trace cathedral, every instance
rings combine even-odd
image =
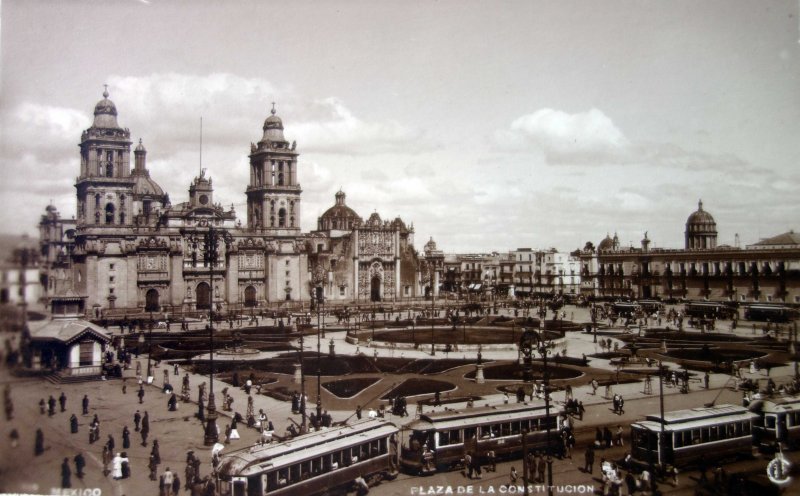
[[[141,138],[135,146],[131,165],[131,131],[119,125],[117,109],[106,90],[94,109],[94,122],[80,137],[80,170],[76,183],[77,217],[73,220],[61,219],[55,206],[49,205],[40,222],[40,241],[46,265],[41,279],[47,296],[69,297],[90,317],[126,315],[144,311],[171,313],[204,310],[230,311],[286,305],[293,308],[313,302],[393,302],[438,292],[440,252],[429,250],[429,260],[414,249],[414,228],[398,218],[383,221],[376,211],[365,220],[346,205],[344,191],[336,192],[334,205],[319,218],[316,231],[301,231],[302,190],[298,181],[299,155],[296,144],[285,139],[283,122],[273,107],[264,124],[260,141],[250,144],[246,223],[238,220],[233,207],[227,210],[215,196],[212,179],[202,170],[188,187],[188,201],[174,204],[147,169],[147,152]],[[218,245],[210,249],[209,237],[218,239]]]

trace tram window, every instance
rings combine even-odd
[[[708,430],[709,430],[709,434],[708,438],[710,441],[714,441],[719,439],[719,431],[718,426],[710,426]]]
[[[684,432],[680,431],[676,432],[674,432],[673,437],[674,438],[673,443],[674,448],[679,448],[684,446],[685,445],[684,438]]]
[[[727,431],[727,438],[733,438],[737,437],[736,432],[736,425],[732,423],[728,425]]]
[[[387,448],[387,438],[381,438],[379,441],[379,451],[382,455],[383,454],[387,453],[388,449]]]
[[[766,423],[766,428],[769,429],[775,429],[776,423],[776,417],[771,415],[767,415],[765,419]]]
[[[471,428],[465,428],[464,431],[464,440],[467,441],[472,439],[476,437],[477,431],[477,429],[473,427],[469,427]]]
[[[301,480],[305,480],[309,478],[310,478],[311,472],[311,462],[309,461],[305,461],[301,463],[301,475],[300,473]]]
[[[267,491],[273,490],[279,487],[278,478],[278,473],[273,471],[273,472],[268,473],[266,478],[267,482]],[[285,478],[283,483],[285,484]]]
[[[311,461],[311,471],[313,475],[317,475],[321,473],[322,471],[322,458],[316,458]]]
[[[341,452],[338,451],[331,454],[331,468],[335,470],[336,469],[340,467],[342,463],[342,456]]]
[[[450,432],[448,431],[443,431],[439,433],[439,445],[441,446],[445,446],[451,444],[450,437]]]
[[[300,479],[300,466],[296,464],[290,467],[289,472],[288,483],[291,484],[299,481]]]
[[[512,435],[516,435],[520,434],[521,430],[520,429],[520,423],[521,422],[517,421],[511,423],[511,433]]]
[[[749,422],[745,422],[743,425],[743,433],[746,435],[750,435],[751,433],[751,425]]]
[[[501,424],[501,435],[503,436],[507,436],[511,434],[511,428],[510,423],[505,423]]]
[[[461,434],[461,430],[459,429],[456,429],[449,431],[450,439],[451,444],[457,444],[461,442],[462,441]]]
[[[526,423],[528,424],[528,429],[531,433],[532,432],[539,430],[538,427],[538,419],[529,419],[531,420],[523,421],[523,424]]]
[[[492,432],[492,426],[485,425],[480,427],[480,435],[481,439],[486,439],[495,436]]]

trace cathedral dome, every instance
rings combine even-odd
[[[435,241],[434,241],[432,237],[431,236],[429,240],[424,246],[424,250],[427,254],[429,252],[436,251],[437,249],[437,245]]]
[[[612,238],[607,233],[607,235],[598,245],[597,250],[598,252],[603,251],[612,250],[614,247],[614,242]]]
[[[132,175],[134,179],[133,194],[139,196],[147,196],[162,197],[164,193],[163,189],[152,179],[147,175]]]
[[[362,220],[360,216],[352,209],[345,204],[345,193],[340,190],[335,195],[336,200],[335,205],[330,208],[323,213],[318,222],[321,230],[337,229],[348,230],[355,226],[353,224],[360,224]]]
[[[706,211],[703,210],[703,204],[701,199],[698,203],[698,210],[692,213],[688,218],[686,223],[687,231],[690,232],[716,232],[716,224],[712,215]]]
[[[273,103],[273,107],[271,111],[271,115],[264,121],[263,130],[264,131],[262,141],[279,142],[285,142],[283,131],[284,129],[281,118],[276,115],[276,111]]]
[[[117,110],[115,105],[112,101],[108,99],[109,94],[107,88],[103,93],[104,98],[97,103],[94,110],[94,117],[93,128],[111,128],[118,129],[119,127],[117,120]]]
[[[707,212],[703,210],[703,204],[701,199],[698,203],[698,210],[692,213],[688,218],[686,224],[685,237],[686,241],[685,245],[686,249],[712,249],[716,247],[717,234],[716,223],[713,217]]]

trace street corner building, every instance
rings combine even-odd
[[[55,206],[48,205],[39,225],[43,260],[42,278],[46,300],[69,289],[77,296],[81,312],[89,318],[122,319],[155,309],[161,317],[211,309],[226,312],[278,306],[290,309],[308,308],[312,302],[390,302],[436,292],[443,258],[440,251],[429,251],[427,258],[414,249],[414,228],[399,218],[383,221],[376,211],[366,221],[346,204],[343,190],[335,193],[335,204],[320,217],[315,231],[302,232],[299,222],[302,205],[302,188],[298,181],[299,157],[296,142],[286,141],[283,123],[273,107],[263,126],[261,140],[250,144],[249,163],[250,180],[246,188],[246,224],[237,219],[233,206],[227,210],[214,195],[213,181],[202,169],[188,187],[188,200],[174,205],[147,168],[147,152],[141,138],[133,150],[133,164],[131,168],[131,132],[118,124],[118,110],[106,90],[94,109],[94,122],[80,137],[79,173],[76,183],[77,218],[63,220]],[[228,232],[212,261],[205,253],[208,244],[202,241],[211,229]]]

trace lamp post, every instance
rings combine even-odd
[[[232,244],[233,239],[229,232],[223,229],[219,229],[209,226],[208,230],[200,235],[192,235],[188,238],[194,250],[192,261],[196,260],[196,251],[201,243],[204,247],[203,260],[209,271],[209,326],[210,366],[210,376],[209,380],[210,386],[206,418],[207,422],[205,427],[204,444],[210,446],[218,442],[219,437],[216,423],[217,417],[214,393],[214,343],[213,339],[214,331],[214,314],[213,310],[214,302],[214,267],[219,256],[219,241],[223,241],[227,247]]]
[[[320,366],[321,346],[321,306],[324,299],[324,295],[319,294],[317,305],[317,318],[318,322],[317,343],[317,389],[316,410],[318,426],[321,426],[322,409],[321,396],[321,370]]]
[[[304,356],[304,339],[301,332],[299,339],[299,347],[298,352],[300,360],[301,384],[300,406],[301,414],[301,434],[306,432],[307,426],[305,390],[305,376],[303,368]]]
[[[546,441],[548,478],[548,496],[552,496],[554,483],[553,482],[552,464],[553,464],[551,445],[551,438],[550,434],[551,426],[550,418],[549,373],[547,361],[547,357],[550,352],[548,348],[548,344],[544,336],[544,329],[542,328],[540,332],[539,352],[543,360],[543,378],[545,402]]]
[[[430,275],[431,297],[432,304],[431,311],[431,355],[435,357],[435,349],[434,326],[435,300],[435,286],[434,282],[435,273],[434,268],[432,263],[430,267],[431,272]]]

